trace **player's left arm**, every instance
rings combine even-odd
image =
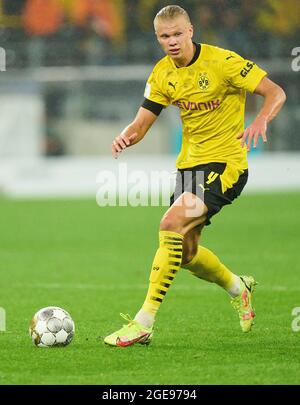
[[[264,77],[257,86],[253,93],[260,95],[264,97],[264,102],[262,107],[258,114],[254,120],[237,138],[242,140],[241,141],[242,148],[247,141],[247,150],[250,151],[253,140],[253,147],[256,148],[259,137],[262,137],[263,141],[267,143],[266,129],[267,131],[267,124],[273,119],[274,119],[282,107],[286,99],[286,95],[283,89],[278,85],[266,77]]]

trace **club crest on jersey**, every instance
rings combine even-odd
[[[201,73],[198,81],[199,86],[202,91],[203,89],[203,91],[208,89],[210,85],[210,81],[208,77],[206,72],[202,72],[204,73]]]

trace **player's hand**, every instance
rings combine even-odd
[[[247,140],[247,149],[248,153],[251,149],[252,143],[253,140],[253,147],[256,148],[258,141],[259,137],[261,136],[265,144],[267,141],[266,131],[267,129],[267,118],[264,116],[258,116],[252,123],[251,125],[244,130],[244,132],[238,135],[237,139],[241,139],[241,147],[245,147],[244,146]]]
[[[117,156],[125,149],[133,143],[133,142],[137,137],[137,133],[135,133],[129,136],[125,135],[120,135],[115,138],[113,142],[111,147],[112,155],[115,159],[119,157]]]

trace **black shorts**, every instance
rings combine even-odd
[[[213,163],[203,164],[187,169],[178,169],[176,180],[175,190],[170,199],[170,206],[185,191],[190,192],[196,195],[203,200],[208,209],[207,219],[205,224],[209,226],[211,217],[220,211],[223,206],[229,204],[240,195],[247,182],[248,176],[248,169],[241,170],[229,164],[214,162]]]

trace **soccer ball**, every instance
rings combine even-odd
[[[40,309],[34,316],[29,327],[29,333],[35,345],[39,347],[67,346],[72,341],[75,330],[75,325],[69,313],[63,309],[58,307],[51,306]]]

